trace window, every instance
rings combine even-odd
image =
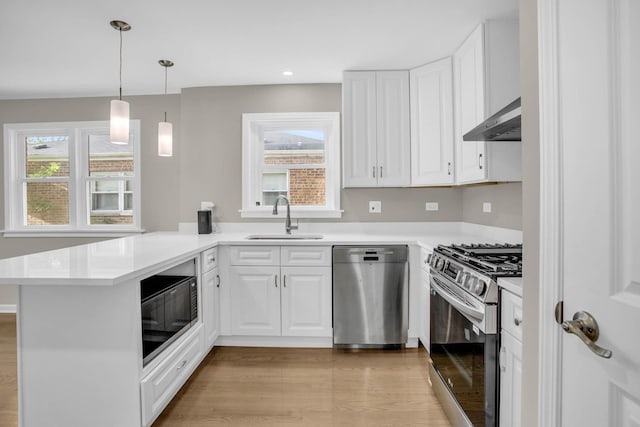
[[[131,121],[131,142],[123,146],[109,143],[109,122],[77,122],[22,124],[4,124],[5,151],[5,234],[12,235],[39,233],[46,234],[83,234],[112,232],[119,233],[140,231],[139,134],[139,121]]]
[[[243,114],[243,204],[241,212],[243,217],[271,217],[272,207],[278,196],[283,195],[289,199],[291,207],[291,215],[300,218],[317,218],[340,217],[339,164],[339,113],[259,113],[261,114]]]

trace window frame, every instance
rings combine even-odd
[[[34,123],[12,123],[4,124],[4,176],[5,228],[3,232],[5,237],[62,236],[121,236],[142,232],[141,221],[140,120],[130,120],[130,140],[133,156],[133,176],[113,177],[98,177],[89,175],[89,151],[88,134],[109,134],[109,121],[52,122]],[[26,175],[26,162],[24,144],[24,136],[47,135],[47,134],[68,136],[69,170],[68,182],[68,194],[69,224],[59,225],[27,225],[27,200],[24,182],[28,182]],[[131,180],[133,188],[132,224],[91,224],[91,203],[90,182],[103,179],[114,180]],[[61,178],[48,178],[52,182]]]
[[[262,137],[264,130],[283,130],[313,128],[312,129],[322,128],[325,132],[324,164],[320,165],[325,169],[325,206],[291,206],[291,217],[298,218],[340,218],[343,212],[340,207],[340,112],[296,112],[294,113],[244,113],[242,119],[242,207],[239,212],[242,218],[273,218],[272,206],[255,206],[255,201],[258,194],[262,194],[263,152],[263,142]],[[285,210],[281,210],[279,215],[284,215]]]

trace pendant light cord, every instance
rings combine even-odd
[[[168,67],[164,66],[165,72],[165,79],[164,92],[165,98],[166,100],[167,90],[167,79]],[[165,110],[164,115],[164,121],[167,122],[167,113]]]
[[[119,30],[120,38],[120,59],[119,80],[119,84],[120,82],[119,89],[119,99],[121,102],[122,98],[122,68],[123,70],[122,62],[123,64],[122,55],[122,50],[123,52],[122,45],[123,47],[122,29]]]

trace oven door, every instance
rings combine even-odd
[[[430,311],[430,355],[434,369],[462,412],[473,426],[495,426],[497,422],[497,333],[486,333],[479,327],[478,312],[471,310],[465,310],[465,301],[461,301],[454,295],[446,293],[443,287],[445,279],[432,271],[430,279],[431,286]],[[495,310],[495,306],[485,306],[490,310]]]

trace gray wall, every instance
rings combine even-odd
[[[509,183],[477,185],[463,187],[463,221],[473,223],[515,229],[522,229],[522,183]],[[491,213],[483,213],[483,202],[491,202]]]
[[[523,187],[523,213],[522,217],[523,227],[524,258],[523,271],[524,284],[523,289],[523,315],[526,320],[523,324],[523,351],[522,382],[523,388],[522,423],[524,427],[538,427],[538,359],[539,343],[538,339],[539,307],[539,205],[540,179],[539,128],[538,61],[537,0],[520,0],[520,11],[521,77],[522,91]]]

